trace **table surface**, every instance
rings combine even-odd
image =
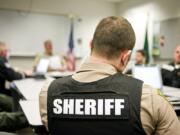
[[[39,95],[41,90],[43,86],[46,82],[52,80],[53,78],[51,77],[62,77],[70,75],[71,75],[75,72],[51,72],[46,74],[47,79],[37,79],[31,78],[20,80],[13,81],[13,83],[16,87],[20,93],[25,99],[26,100],[20,100],[19,102],[22,109],[25,114],[28,121],[30,125],[35,126],[39,126],[43,125],[41,121],[39,106]]]
[[[45,75],[48,77],[62,77],[71,75],[75,73],[76,72],[67,71],[69,72],[64,72],[52,71],[54,72],[49,72]]]
[[[171,97],[175,97],[180,99],[180,88],[176,88],[165,86],[163,86],[162,92],[165,93],[163,94]]]
[[[26,100],[20,101],[20,104],[28,120],[31,125],[42,125],[39,108],[39,94],[41,90],[41,89],[45,82],[52,78],[42,80],[38,80],[31,78],[30,79],[26,79],[17,81],[14,81],[14,83],[19,90],[20,93],[24,96]],[[180,93],[180,89],[176,88],[175,88],[164,86],[162,92],[166,95],[168,95],[174,98],[175,98],[179,99],[178,102],[174,103],[175,107],[174,109],[180,109]]]
[[[38,126],[43,125],[41,121],[39,106],[39,102],[37,101],[32,101],[20,100],[19,102],[23,111],[25,114],[28,121],[30,125],[34,126]]]
[[[75,72],[51,72],[46,74],[47,79],[37,79],[31,78],[27,79],[19,80],[14,81],[15,86],[18,88],[19,92],[23,95],[26,100],[37,100],[39,99],[39,95],[42,87],[45,83],[46,81],[51,80],[52,80],[52,77],[62,77],[70,75],[71,75]]]
[[[39,100],[39,95],[43,85],[44,85],[47,80],[46,79],[40,80],[38,80],[31,78],[22,80],[15,81],[13,82],[18,89],[19,91],[23,96],[26,100]]]

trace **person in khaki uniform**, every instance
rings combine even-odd
[[[54,48],[53,43],[51,40],[47,40],[45,41],[44,42],[44,51],[43,53],[39,53],[37,54],[33,63],[33,70],[36,71],[36,69],[41,59],[49,59],[55,57],[53,56],[57,57],[56,56],[60,58],[59,60],[61,67],[57,68],[58,67],[52,67],[51,63],[48,68],[48,72],[55,71],[65,71],[66,69],[66,63],[64,57],[54,53],[53,48]]]
[[[73,75],[72,74],[72,79],[78,82],[83,83],[92,83],[99,80],[105,79],[118,73],[123,71],[127,64],[130,58],[135,42],[135,37],[134,32],[131,26],[127,20],[122,17],[107,17],[102,20],[97,27],[94,35],[92,44],[93,46],[91,55],[89,59],[81,65],[80,69]],[[172,107],[168,101],[155,89],[150,86],[143,84],[142,89],[140,107],[140,119],[143,129],[147,135],[154,135],[152,134],[161,135],[180,135],[180,124],[176,115]],[[42,121],[48,130],[48,121],[47,110],[51,108],[47,108],[47,95],[49,87],[54,84],[48,81],[42,89],[40,95],[40,112]],[[124,82],[128,84],[132,82]]]

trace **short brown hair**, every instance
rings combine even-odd
[[[46,45],[50,43],[51,45],[52,41],[49,39],[45,41],[44,40],[44,45]]]
[[[100,55],[109,59],[117,58],[120,52],[124,50],[132,50],[134,46],[135,42],[135,34],[133,29],[131,25],[125,18],[121,17],[118,17],[113,16],[105,18],[98,24],[98,25],[95,31],[92,43],[93,45],[92,51],[94,51]]]
[[[146,57],[146,51],[142,50],[138,50],[135,52],[139,53],[144,57]]]

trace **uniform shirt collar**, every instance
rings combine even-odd
[[[74,79],[80,82],[88,82],[95,81],[101,79],[102,79],[109,76],[117,73],[118,71],[117,72],[116,68],[109,64],[100,62],[96,62],[89,59],[87,59],[81,66],[77,72],[72,76],[73,78]],[[88,79],[87,77],[88,75]]]

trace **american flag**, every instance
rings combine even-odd
[[[75,61],[75,56],[73,51],[74,49],[74,21],[75,20],[71,19],[70,30],[69,41],[68,46],[69,48],[67,54],[67,69],[70,71],[75,71],[75,64],[76,66]]]

